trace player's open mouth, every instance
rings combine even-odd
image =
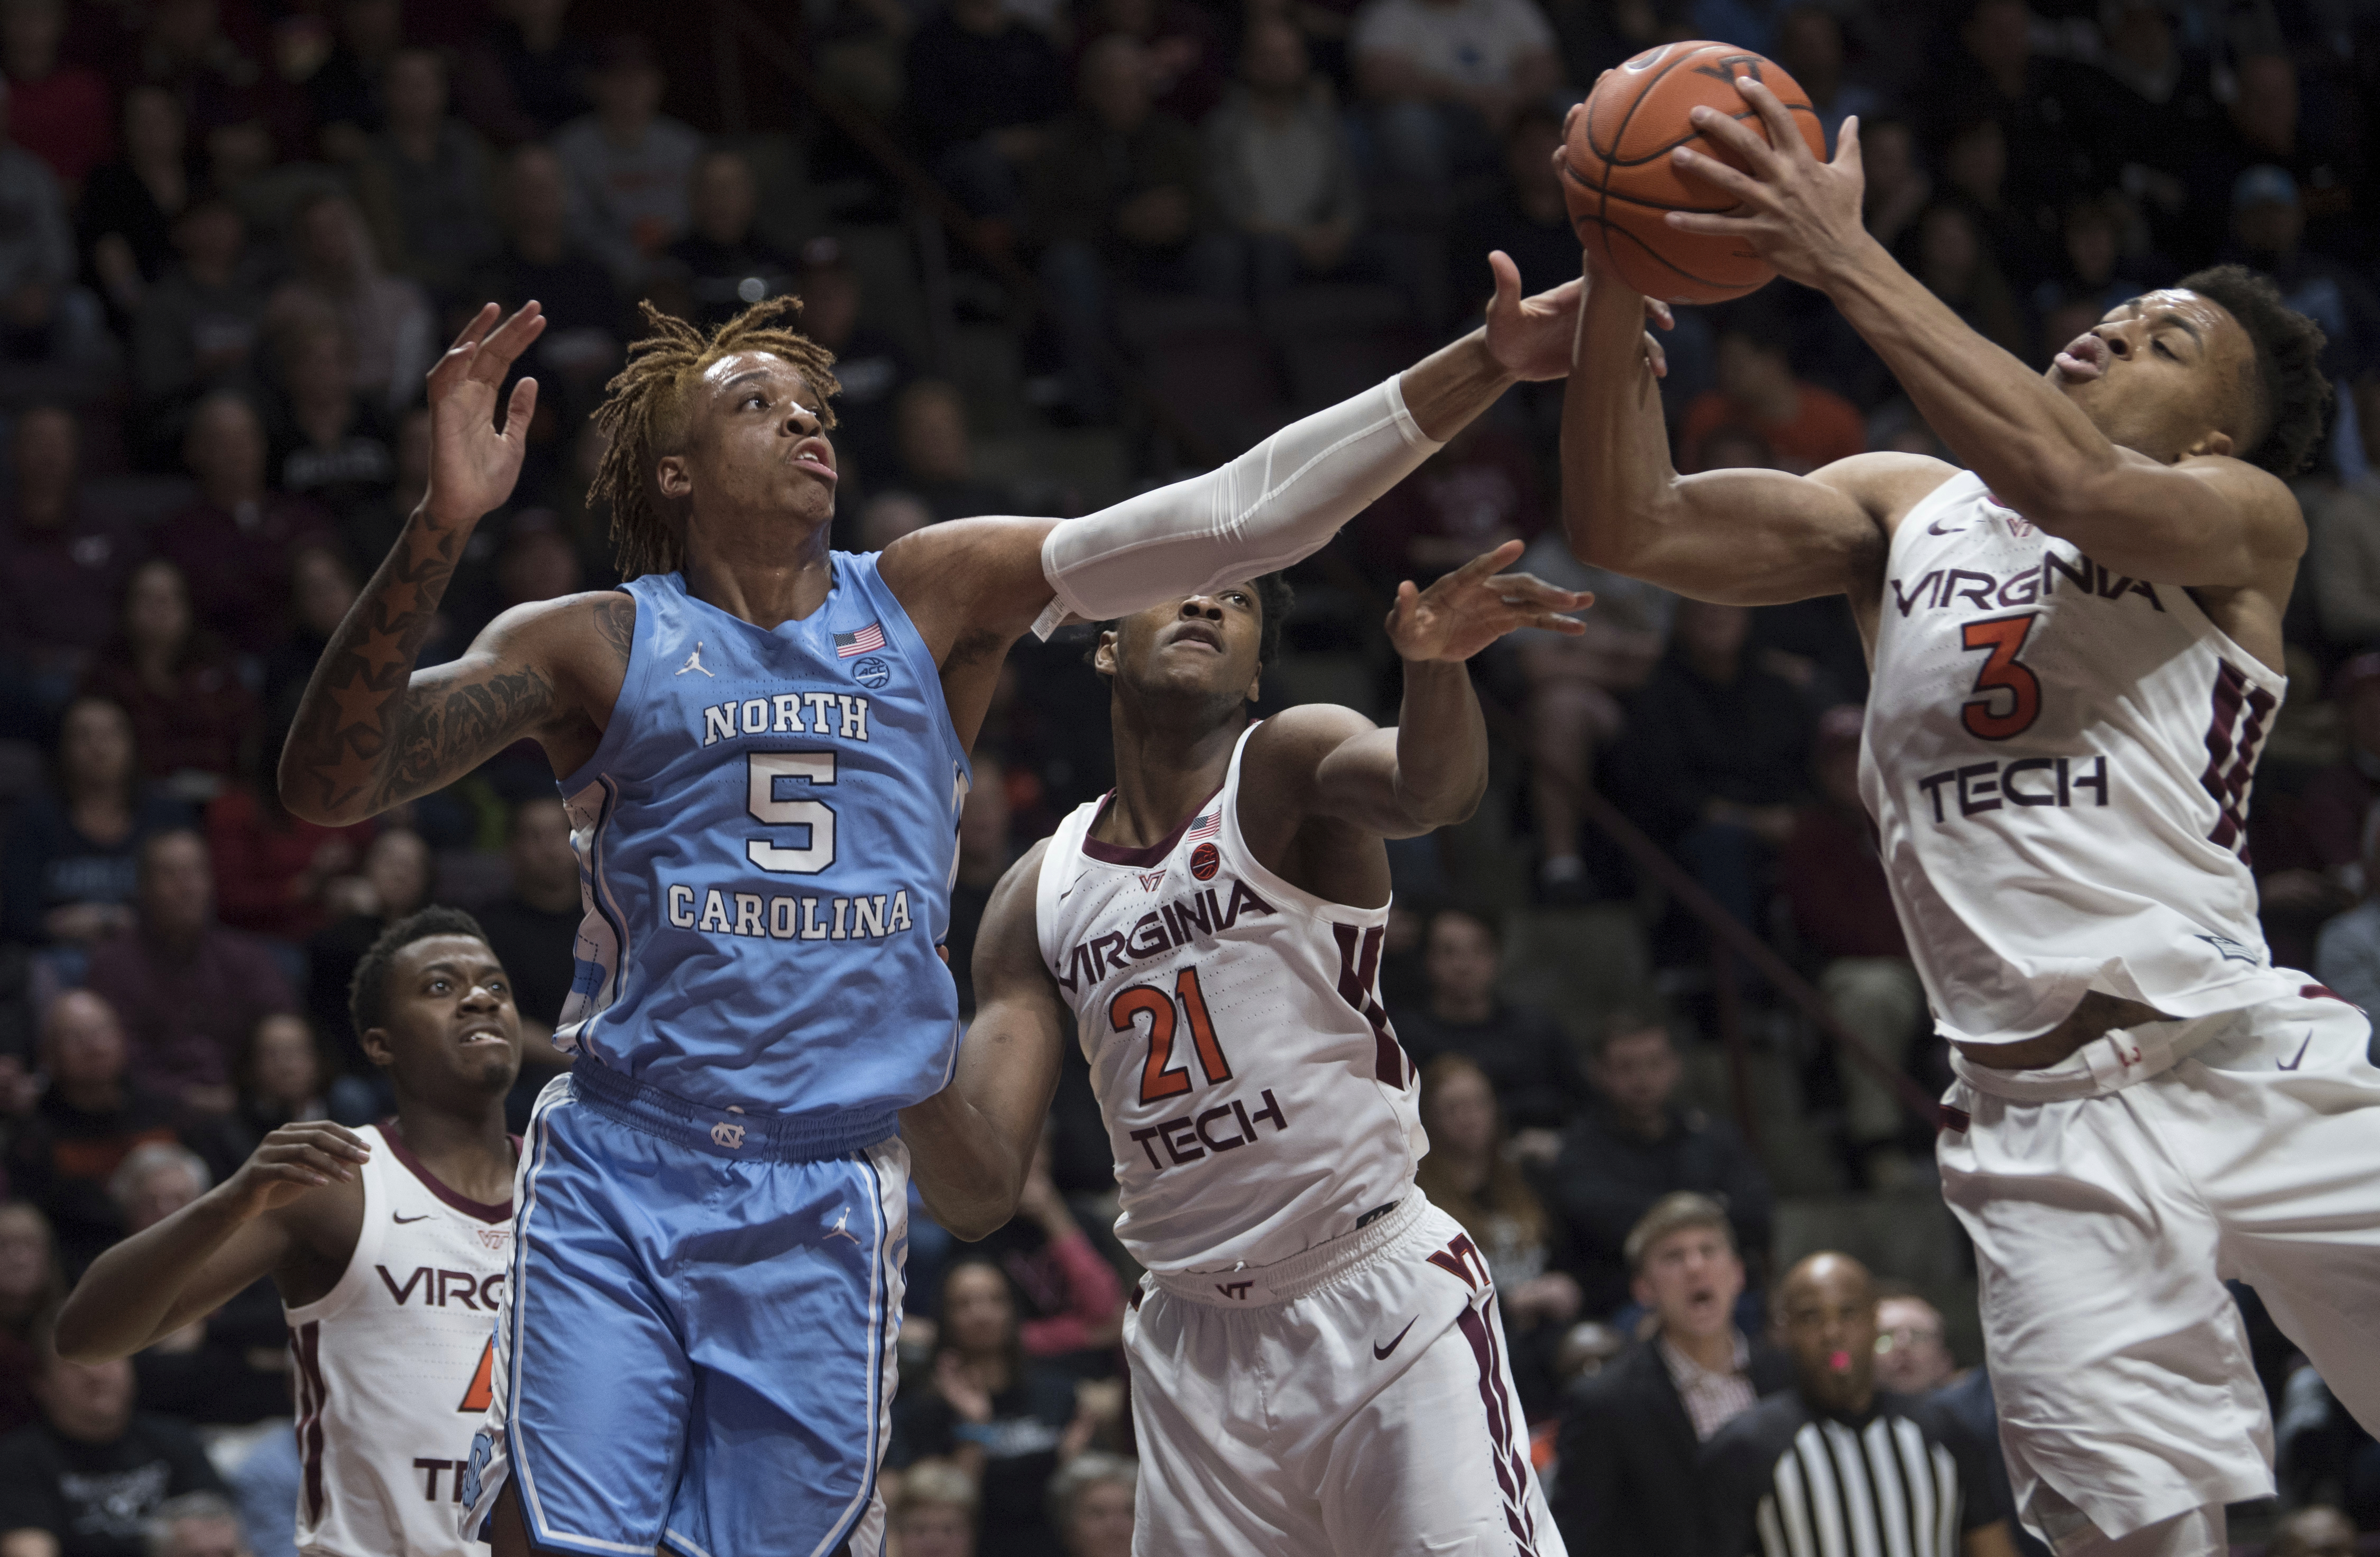
[[[1187,642],[1197,643],[1219,654],[1224,651],[1220,636],[1211,628],[1199,624],[1185,624],[1178,629],[1171,642],[1177,644]]]
[[[827,456],[817,451],[823,441],[811,439],[798,445],[793,462],[797,467],[832,482],[838,479],[838,474]]]
[[[2070,382],[2088,382],[2102,377],[2110,353],[2104,340],[2094,333],[2085,332],[2055,356],[2054,362],[2059,372]]]
[[[458,1043],[466,1045],[484,1041],[501,1044],[507,1041],[500,1029],[492,1027],[478,1027],[467,1030],[458,1036]]]

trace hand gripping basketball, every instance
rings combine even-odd
[[[1681,233],[1736,240],[1788,278],[1823,290],[1828,276],[1860,247],[1873,243],[1862,221],[1864,182],[1857,119],[1844,120],[1832,162],[1822,161],[1793,130],[1786,106],[1767,86],[1746,77],[1736,85],[1768,130],[1766,140],[1740,121],[1707,107],[1696,106],[1689,116],[1706,139],[1742,164],[1743,171],[1687,146],[1670,153],[1680,174],[1734,197],[1740,204],[1728,213],[1670,212],[1665,224]]]

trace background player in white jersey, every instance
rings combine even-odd
[[[1858,130],[1847,123],[1831,165],[1813,159],[1767,87],[1737,82],[1775,143],[1706,108],[1694,116],[1748,172],[1683,151],[1679,164],[1741,202],[1725,215],[1669,215],[1682,229],[1730,235],[1836,302],[1969,471],[1918,456],[1855,456],[1804,477],[1743,469],[1677,478],[1637,340],[1640,300],[1611,277],[1595,274],[1564,423],[1565,524],[1584,559],[1702,599],[1755,604],[1846,592],[1875,664],[1862,778],[1903,924],[1957,1071],[1939,1150],[1947,1197],[1975,1240],[1987,1343],[2019,1514],[2061,1551],[2221,1551],[2224,1503],[2270,1493],[2270,1426],[2223,1276],[2246,1279],[2359,1417],[2380,1427],[2380,1197],[2372,1190],[2380,1091],[2364,1017],[2301,974],[2272,967],[2255,918],[2256,888],[2239,852],[2256,753],[2283,691],[2281,622],[2307,532],[2288,485],[2322,429],[2321,332],[2236,266],[2201,273],[2114,310],[2038,376],[1967,328],[1863,229]]]
[[[1513,541],[1419,591],[1405,583],[1387,627],[1404,662],[1403,703],[1393,731],[1336,705],[1305,704],[1252,726],[1247,715],[1289,597],[1277,576],[1145,610],[1102,630],[1093,663],[1111,682],[1117,788],[1075,812],[1002,879],[987,911],[974,962],[981,1003],[953,1087],[929,1105],[947,1127],[917,1144],[919,1186],[963,1235],[982,1236],[1012,1212],[1050,1097],[1071,1007],[1110,1131],[1123,1205],[1116,1233],[1149,1272],[1125,1320],[1140,1451],[1136,1551],[1199,1554],[1558,1553],[1562,1545],[1536,1484],[1484,1258],[1413,1186],[1424,1139],[1415,1075],[1380,1007],[1376,981],[1391,891],[1384,837],[1419,835],[1471,814],[1488,780],[1487,734],[1464,662],[1501,634],[1524,626],[1583,631],[1568,615],[1590,598],[1499,570],[1521,553]]]
[[[468,1449],[488,1401],[495,1316],[508,1263],[516,1148],[504,1130],[504,1099],[519,1069],[522,1038],[509,982],[473,919],[457,909],[431,907],[391,926],[358,963],[350,1004],[365,1053],[388,1072],[396,1104],[393,1123],[352,1131],[328,1121],[294,1123],[273,1130],[234,1176],[195,1202],[103,1253],[67,1301],[55,1328],[60,1355],[88,1362],[129,1355],[202,1318],[258,1279],[272,1278],[290,1322],[301,1472],[296,1539],[299,1551],[331,1557],[486,1553],[457,1535],[455,1503]]]

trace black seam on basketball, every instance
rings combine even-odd
[[[1573,219],[1574,233],[1577,223],[1591,223],[1605,234],[1607,246],[1614,234],[1633,243],[1648,257],[1659,265],[1683,279],[1701,286],[1739,293],[1755,289],[1766,281],[1745,287],[1739,283],[1703,276],[1679,266],[1654,249],[1640,237],[1624,226],[1591,215],[1583,215]]]
[[[1645,165],[1668,155],[1678,148],[1700,137],[1700,131],[1690,131],[1686,135],[1644,156],[1633,159],[1603,158],[1606,168],[1633,167]],[[1788,111],[1808,114],[1815,122],[1817,118],[1815,109],[1806,103],[1784,104]],[[1740,114],[1733,114],[1729,116],[1740,122],[1758,117],[1755,111],[1749,111]]]
[[[1700,51],[1687,51],[1662,67],[1661,70],[1642,85],[1629,105],[1614,133],[1612,145],[1615,150],[1622,143],[1628,124],[1645,99],[1661,79]],[[1593,134],[1592,112],[1591,107],[1587,138],[1590,151],[1597,155],[1603,164],[1602,182],[1597,192],[1608,204],[1609,181],[1615,164],[1597,150]]]

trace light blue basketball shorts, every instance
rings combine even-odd
[[[502,1488],[514,1483],[531,1542],[553,1552],[645,1555],[660,1545],[700,1557],[878,1557],[885,1523],[876,1476],[889,1429],[905,1251],[907,1156],[887,1115],[834,1125],[718,1112],[662,1093],[584,1060],[542,1090],[523,1144],[515,1193],[514,1256],[496,1332],[492,1404],[475,1441],[462,1491],[464,1531],[480,1536]]]

